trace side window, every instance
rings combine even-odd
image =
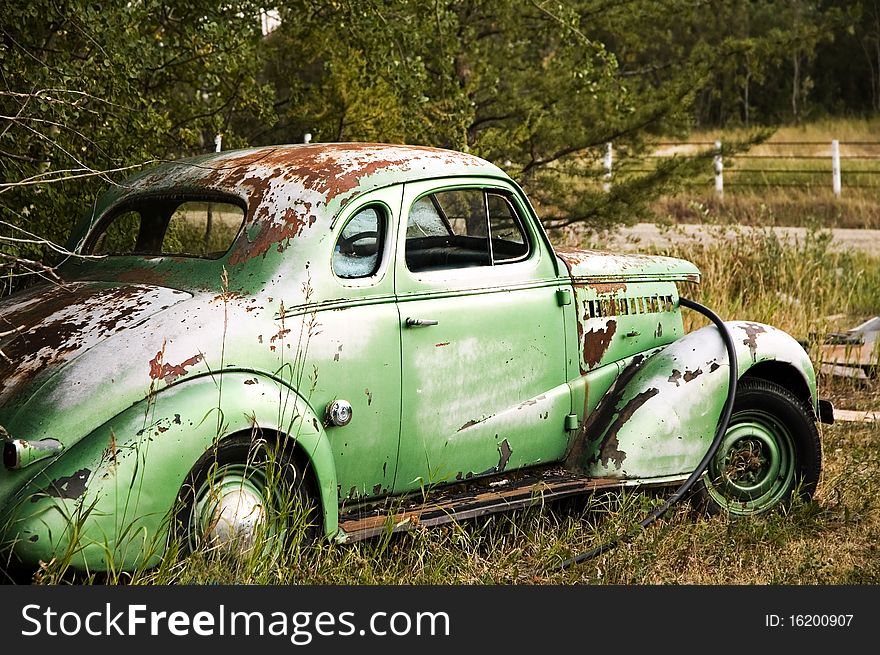
[[[513,205],[508,197],[494,193],[487,193],[490,230],[492,237],[492,250],[494,264],[525,258],[528,253],[528,244],[519,219]]]
[[[369,206],[359,211],[346,222],[335,245],[331,263],[333,272],[340,278],[352,279],[372,276],[377,272],[380,264],[385,235],[386,223],[384,210],[378,206]]]
[[[421,237],[444,236],[451,234],[451,229],[439,212],[439,207],[433,197],[429,196],[418,199],[411,208],[407,225],[407,240]]]
[[[488,227],[484,194],[480,189],[459,190],[439,192],[433,195],[442,210],[454,235],[470,239],[468,242],[473,250],[485,250],[489,247],[487,243]]]
[[[406,264],[411,271],[416,272],[501,264],[523,259],[528,255],[529,247],[521,221],[509,198],[502,193],[475,188],[435,192],[413,202],[408,218],[405,250]]]
[[[412,206],[408,217],[405,255],[408,268],[415,272],[475,266],[491,265],[488,235],[488,228],[484,192],[478,188],[438,192],[418,199]]]

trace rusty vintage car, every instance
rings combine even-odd
[[[429,525],[605,488],[678,484],[693,471],[711,442],[728,389],[726,352],[715,326],[684,333],[679,284],[700,281],[697,267],[680,259],[553,248],[525,194],[501,169],[475,156],[432,148],[370,144],[307,144],[224,152],[161,165],[110,190],[76,230],[69,247],[78,254],[58,266],[64,283],[39,284],[2,301],[0,420],[5,437],[0,497],[4,568],[66,557],[76,569],[129,568],[158,562],[170,537],[195,547],[239,543],[268,523],[281,489],[296,489],[325,537],[345,542],[419,524]],[[740,376],[733,416],[717,454],[699,484],[698,495],[709,509],[741,515],[764,512],[798,495],[810,496],[820,476],[819,404],[813,366],[800,344],[779,329],[753,322],[731,322]],[[282,463],[280,476],[267,474],[269,459]]]

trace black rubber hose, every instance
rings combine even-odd
[[[704,456],[696,468],[687,479],[664,504],[652,512],[637,525],[643,530],[667,512],[673,505],[683,498],[702,475],[717,452],[727,430],[732,413],[738,378],[738,369],[736,351],[730,331],[721,319],[707,307],[682,297],[679,301],[680,305],[703,314],[716,325],[726,348],[729,365],[729,384],[728,393],[712,443]],[[612,549],[634,532],[628,532],[591,550],[579,554],[562,562],[551,570],[560,570],[596,557]]]

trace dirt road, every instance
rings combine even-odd
[[[759,232],[764,229],[772,229],[781,239],[790,241],[803,240],[808,228],[798,227],[751,228],[747,227],[724,228],[719,226],[691,225],[680,225],[673,228],[660,227],[651,223],[640,223],[631,227],[623,228],[603,239],[601,244],[604,249],[634,251],[659,248],[686,240],[704,241],[726,237],[733,238],[737,231],[747,233],[751,231]],[[880,258],[880,230],[846,229],[831,229],[832,236],[831,249],[836,251],[845,250],[859,250]]]

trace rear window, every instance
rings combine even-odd
[[[237,236],[245,217],[245,209],[234,202],[197,199],[146,198],[130,203],[104,219],[86,243],[85,253],[100,255],[167,255],[197,257],[216,259],[224,255],[229,249]]]

